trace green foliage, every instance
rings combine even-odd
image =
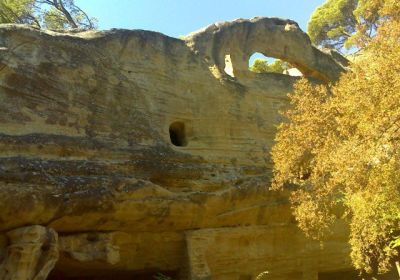
[[[291,107],[285,114],[288,122],[280,125],[272,155],[275,167],[273,187],[279,189],[288,186],[295,186],[291,199],[295,217],[300,227],[310,237],[321,239],[329,233],[332,224],[338,219],[344,218],[350,223],[350,233],[351,257],[356,268],[369,273],[375,274],[389,270],[393,260],[399,256],[400,214],[400,43],[400,21],[392,20],[383,24],[378,30],[377,34],[352,66],[352,70],[342,76],[335,85],[315,85],[304,79],[297,83],[294,93],[290,95]]]
[[[68,21],[65,17],[60,11],[53,7],[51,7],[46,11],[44,12],[43,17],[44,26],[49,29],[66,29],[66,26],[68,26]]]
[[[20,23],[34,25],[39,28],[58,29],[80,28],[87,29],[92,29],[96,28],[96,18],[90,18],[85,12],[75,5],[74,0],[0,0],[0,23]]]
[[[327,0],[324,4],[316,9],[313,13],[308,24],[308,33],[313,43],[319,45],[330,48],[334,48],[340,51],[343,48],[362,48],[376,33],[377,28],[384,22],[389,19],[396,19],[400,14],[400,6],[399,1],[395,0]]]
[[[39,13],[43,14],[43,23],[44,27],[51,29],[63,29],[74,28],[95,29],[97,20],[94,18],[90,18],[85,12],[75,5],[74,0],[47,0],[43,2],[49,6],[45,7],[39,7]]]
[[[252,66],[250,66],[250,69],[252,72],[261,73],[269,72],[268,63],[266,60],[262,59],[255,59]]]
[[[316,9],[311,16],[308,25],[308,33],[313,43],[327,47],[331,47],[340,49],[356,30],[356,25],[357,21],[352,12],[356,9],[358,0],[328,0],[321,6]]]
[[[290,69],[291,68],[290,64],[281,60],[277,59],[273,62],[270,65],[267,60],[262,59],[258,58],[260,59],[255,59],[252,66],[250,67],[250,71],[258,73],[266,73],[270,72],[275,73],[281,73],[281,74],[286,70]]]
[[[34,0],[0,0],[0,23],[23,23],[29,19],[29,15],[32,13],[33,9]]]

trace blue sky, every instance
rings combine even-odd
[[[218,21],[232,20],[238,18],[248,18],[259,16],[279,17],[292,19],[298,22],[303,30],[306,30],[306,24],[311,14],[317,6],[322,4],[325,0],[212,0],[116,0],[112,1],[108,0],[75,0],[75,3],[84,10],[91,16],[98,18],[100,29],[120,28],[133,29],[141,29],[157,31],[173,37],[177,37],[184,35]]]

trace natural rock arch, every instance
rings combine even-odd
[[[248,20],[240,19],[230,22],[224,22],[213,24],[203,29],[188,35],[185,39],[191,48],[207,58],[209,58],[209,63],[215,64],[220,73],[224,73],[224,61],[226,55],[230,55],[236,77],[245,76],[248,74],[248,62],[249,58],[253,53],[258,52],[268,57],[274,57],[289,62],[301,71],[306,77],[310,77],[322,80],[326,82],[338,79],[341,72],[345,71],[345,65],[340,64],[346,60],[337,61],[328,53],[324,53],[313,46],[309,38],[299,27],[297,23],[291,20],[286,20],[278,18],[268,18],[259,17]]]

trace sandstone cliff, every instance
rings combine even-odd
[[[308,37],[294,21],[271,18],[255,18],[214,24],[180,40],[154,32],[139,30],[120,30],[61,33],[36,30],[26,26],[0,25],[0,229],[0,273],[1,279],[47,279],[69,279],[75,277],[87,279],[150,279],[159,271],[178,279],[254,279],[261,271],[269,270],[269,279],[317,279],[319,272],[348,269],[349,262],[344,229],[339,225],[335,237],[322,247],[305,239],[297,229],[290,212],[286,194],[270,191],[268,187],[271,171],[269,151],[273,143],[276,125],[282,121],[278,112],[287,105],[287,95],[298,78],[274,73],[258,74],[247,71],[250,54],[258,52],[285,60],[296,66],[305,76],[318,82],[335,81],[344,69],[343,62],[313,47]],[[224,72],[226,55],[231,57],[234,78]]]

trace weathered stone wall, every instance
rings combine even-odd
[[[329,54],[318,51],[294,21],[265,18],[256,18],[212,25],[181,40],[153,32],[138,30],[121,30],[62,33],[36,30],[26,26],[0,25],[0,205],[0,229],[4,234],[0,241],[0,247],[9,248],[16,242],[7,237],[13,229],[30,230],[29,225],[41,225],[58,236],[57,247],[60,254],[52,277],[107,275],[147,275],[160,271],[170,272],[181,279],[252,279],[263,270],[269,270],[271,279],[316,279],[318,272],[349,268],[345,226],[338,226],[335,237],[322,248],[305,238],[296,228],[289,207],[286,194],[270,191],[268,187],[271,173],[270,151],[277,123],[282,121],[278,111],[287,105],[287,95],[298,78],[279,74],[255,74],[246,69],[251,53],[259,52],[286,60],[301,70],[306,77],[324,82],[337,79],[344,67]],[[228,76],[223,70],[225,55],[231,56],[235,77]],[[8,279],[43,279],[33,277],[42,270],[27,267],[26,278],[16,277]],[[16,259],[2,253],[2,269]],[[46,267],[48,273],[56,260],[56,254]],[[46,252],[35,255],[35,261],[46,256]]]

